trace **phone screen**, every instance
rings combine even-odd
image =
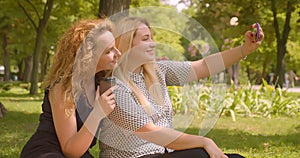
[[[115,85],[115,78],[111,77],[103,77],[99,80],[100,92],[99,90],[100,95],[101,95],[111,87]]]
[[[256,41],[259,41],[260,39],[260,25],[257,21],[256,26]]]

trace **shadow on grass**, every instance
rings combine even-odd
[[[211,138],[222,148],[235,150],[242,151],[249,151],[250,148],[254,149],[258,149],[261,150],[270,147],[281,147],[279,146],[295,148],[296,150],[300,150],[300,131],[296,130],[287,135],[255,135],[239,130],[216,129],[215,129],[213,129],[205,136]],[[187,129],[187,133],[194,134],[198,133],[199,129],[191,128]]]
[[[23,104],[24,106],[31,105],[36,105],[40,106],[41,109],[42,107],[41,108],[42,102],[44,100],[40,99],[36,99],[32,98],[34,99],[26,98],[13,98],[15,99],[11,98],[0,98],[0,102],[2,101],[3,104],[6,108],[6,104]]]
[[[32,100],[34,99],[41,100],[44,94],[45,93],[40,93],[33,95],[29,94],[29,91],[22,90],[16,89],[17,90],[1,91],[0,95],[0,99],[5,99],[18,100],[22,99],[21,100],[27,99],[25,98]]]
[[[18,97],[16,98],[23,97],[30,97],[30,95],[26,93],[20,93],[20,94],[12,92],[2,92],[0,96],[1,97]]]
[[[23,147],[35,131],[37,127],[39,120],[39,113],[28,113],[17,111],[8,111],[4,117],[0,119],[0,131],[1,135],[0,140],[0,149],[1,147],[0,156],[2,158],[14,158],[19,157],[19,155]]]
[[[0,118],[0,123],[2,128],[0,128],[1,133],[7,133],[5,132],[12,133],[32,133],[36,128],[38,124],[39,120],[40,113],[31,113],[16,111],[8,111],[4,116],[3,118]]]
[[[4,92],[6,93],[1,93],[0,96],[0,101],[3,100],[19,101],[31,101],[35,100],[40,101],[43,99],[43,94],[39,94],[35,95],[25,94],[23,93],[19,94],[11,92]]]

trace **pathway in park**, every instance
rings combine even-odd
[[[287,92],[295,92],[300,93],[300,88],[298,85],[297,87],[289,88],[284,88],[281,90],[287,90]],[[253,88],[256,89],[260,88],[260,85],[254,85]]]
[[[300,94],[300,87],[293,87],[295,88],[290,88],[286,90],[289,92],[299,92]]]

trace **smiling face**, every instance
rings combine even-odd
[[[105,70],[112,70],[115,66],[117,62],[117,61],[121,54],[117,48],[115,46],[115,41],[113,36],[111,32],[107,31],[108,32],[103,33],[99,38],[100,45],[104,47],[99,49],[99,50],[102,54],[97,65],[96,72],[102,71]]]
[[[155,60],[155,49],[156,45],[152,38],[152,34],[150,29],[149,29],[147,25],[143,24],[140,24],[137,29],[133,38],[131,51],[130,52],[132,57],[133,57],[139,61],[143,62],[140,64],[144,64],[146,62],[151,62]]]

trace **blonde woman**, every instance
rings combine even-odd
[[[244,156],[236,154],[224,154],[212,139],[200,136],[183,133],[172,129],[172,105],[168,93],[167,86],[172,85],[182,85],[187,82],[204,78],[223,70],[256,50],[261,43],[264,37],[262,30],[260,30],[260,39],[255,41],[256,36],[250,31],[245,32],[245,43],[241,46],[215,54],[201,60],[190,62],[163,61],[155,62],[155,49],[156,45],[153,40],[150,26],[145,19],[137,17],[129,17],[122,20],[117,24],[116,35],[116,45],[122,54],[118,66],[114,70],[113,75],[120,80],[117,81],[118,89],[114,91],[117,105],[113,112],[106,118],[102,122],[102,126],[100,136],[100,158],[107,158],[113,157],[118,158],[154,158],[169,158],[185,157],[192,158],[229,158],[239,158]]]
[[[105,19],[95,20],[81,20],[68,29],[58,43],[57,49],[52,66],[49,73],[44,82],[45,92],[44,100],[42,106],[42,112],[39,125],[36,131],[26,144],[23,149],[20,157],[26,158],[43,157],[92,157],[88,150],[90,147],[94,146],[96,142],[94,137],[97,131],[99,123],[107,115],[111,113],[115,106],[114,95],[111,93],[115,87],[109,89],[101,95],[97,95],[96,90],[99,92],[99,86],[95,86],[95,73],[113,69],[121,53],[115,47],[115,42],[112,33],[112,26],[111,22]],[[84,96],[91,95],[87,98]]]

